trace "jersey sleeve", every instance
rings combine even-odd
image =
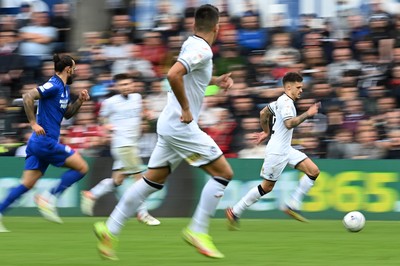
[[[37,88],[42,98],[52,97],[53,96],[57,95],[59,88],[54,84],[50,82],[47,82]]]
[[[294,109],[293,106],[293,102],[289,101],[281,101],[280,105],[281,105],[279,109],[280,109],[280,113],[282,117],[283,121],[287,120],[291,118],[295,117]]]
[[[208,62],[208,61],[212,55],[207,47],[196,46],[192,44],[187,44],[189,45],[184,46],[177,60],[179,62],[183,64],[187,71],[187,73],[191,72],[198,68],[202,66],[204,62]]]

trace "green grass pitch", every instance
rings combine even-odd
[[[315,220],[305,224],[294,220],[250,219],[241,219],[241,231],[227,231],[225,219],[213,219],[211,227],[211,234],[217,247],[225,254],[226,258],[218,260],[208,258],[196,252],[194,248],[186,244],[181,237],[181,229],[189,223],[189,218],[160,218],[162,224],[157,227],[151,227],[140,224],[134,219],[130,220],[122,231],[118,253],[120,260],[116,262],[104,261],[98,256],[96,248],[96,239],[92,231],[94,221],[105,220],[105,217],[82,217],[78,218],[64,217],[64,224],[52,224],[39,217],[12,217],[6,216],[3,223],[13,232],[0,234],[0,266],[27,265],[63,265],[67,266],[80,265],[169,265],[173,266],[208,265],[273,265],[283,265],[287,266],[298,265],[308,266],[313,265],[351,266],[364,265],[400,265],[400,252],[399,247],[400,223],[395,221],[367,221],[365,229],[358,233],[350,233],[345,230],[340,220]]]

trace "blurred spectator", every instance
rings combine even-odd
[[[327,69],[328,73],[329,81],[332,84],[336,84],[341,82],[345,72],[349,70],[361,70],[361,63],[358,61],[353,59],[352,52],[350,48],[336,48],[333,52],[333,62],[327,65]]]
[[[280,32],[272,35],[271,38],[271,44],[267,47],[266,52],[264,58],[265,61],[271,61],[279,66],[285,67],[291,64],[299,62],[301,58],[300,52],[295,48],[291,46],[291,37],[290,33],[284,32]],[[287,70],[282,70],[283,72],[278,74],[277,78],[281,78]]]
[[[112,35],[116,33],[118,35],[123,35],[127,36],[128,42],[132,43],[136,42],[136,34],[133,22],[130,20],[130,16],[126,14],[114,14],[112,17],[111,21],[110,30],[110,34]]]
[[[126,56],[130,51],[132,45],[129,41],[128,37],[125,33],[118,31],[116,31],[111,33],[110,42],[102,46],[102,50],[103,54],[105,60],[109,61],[111,63],[116,60],[123,59],[126,57]]]
[[[166,46],[162,42],[161,34],[158,32],[150,31],[145,33],[143,37],[144,37],[143,42],[140,46],[140,53],[142,58],[152,63],[157,77],[161,77],[164,73],[162,72],[163,70],[162,65],[166,58],[167,54],[167,50]]]
[[[69,37],[72,23],[71,19],[70,8],[69,4],[65,3],[57,3],[52,6],[52,15],[50,23],[53,26],[57,28],[58,32],[58,37],[55,41],[55,46],[54,51],[69,51],[70,46],[69,43]]]
[[[396,129],[391,131],[388,133],[388,136],[386,148],[386,154],[385,159],[400,159],[400,129]]]
[[[162,73],[167,73],[170,68],[176,61],[180,52],[180,49],[183,43],[184,39],[183,40],[184,37],[180,35],[175,35],[177,36],[169,36],[167,42],[167,51],[166,55],[164,63],[163,61],[163,66]]]
[[[237,41],[238,44],[241,49],[242,54],[247,55],[253,50],[257,50],[264,49],[268,41],[266,29],[262,28],[260,25],[259,16],[254,14],[247,14],[240,18],[240,26],[238,30]]]
[[[345,110],[343,125],[343,127],[348,129],[354,133],[356,133],[358,125],[359,120],[367,119],[368,117],[365,112],[363,106],[363,102],[362,100],[358,98],[353,98],[355,99],[350,99],[345,102],[344,110]]]
[[[97,58],[102,60],[105,59],[103,55],[102,54],[100,55],[97,51],[101,46],[103,42],[102,36],[101,32],[95,31],[91,31],[89,32],[84,32],[82,38],[83,36],[83,45],[77,49],[77,54],[80,62],[90,63],[91,62],[95,60],[94,56],[102,56],[100,57],[102,58]]]
[[[400,106],[400,63],[399,63],[392,68],[390,72],[390,77],[388,80],[388,85],[389,93],[395,97],[396,98],[397,106]]]
[[[378,142],[378,134],[375,128],[368,130],[357,130],[355,138],[356,142],[351,144],[350,155],[350,159],[381,159],[385,157],[385,151],[382,147]]]
[[[351,151],[351,143],[353,143],[353,132],[347,129],[337,129],[333,135],[333,139],[328,142],[327,147],[327,151],[326,158],[333,159],[349,159],[350,157]]]
[[[42,64],[42,61],[45,60],[51,59],[54,50],[54,46],[53,44],[56,40],[58,35],[55,27],[49,25],[49,15],[44,12],[32,12],[32,24],[23,27],[19,29],[19,36],[21,41],[19,51],[22,56],[24,56],[25,66],[25,70],[30,72],[32,76],[36,78],[40,76],[39,72]]]
[[[16,21],[17,25],[17,29],[19,29],[23,27],[28,25],[30,22],[32,14],[32,8],[30,4],[26,2],[22,2],[21,4],[19,13],[15,16]]]
[[[112,76],[121,73],[128,73],[132,76],[136,78],[147,78],[145,79],[154,78],[156,75],[151,62],[143,58],[141,54],[141,47],[138,45],[132,45],[127,47],[127,51],[123,53],[123,57],[116,60],[112,63],[111,70]]]
[[[257,145],[255,142],[253,135],[255,133],[252,133],[248,132],[243,135],[244,141],[244,148],[242,149],[238,152],[238,158],[247,159],[263,159],[265,156],[265,146],[262,144]]]
[[[4,91],[5,95],[14,99],[18,93],[19,85],[20,81],[23,76],[24,62],[22,57],[18,53],[18,40],[17,31],[4,29],[5,30],[0,30],[0,84],[5,88]]]
[[[231,152],[232,137],[232,133],[235,129],[237,127],[237,123],[232,119],[230,115],[229,110],[220,108],[217,114],[217,120],[219,122],[211,126],[203,128],[206,133],[211,136],[221,149],[224,154],[226,158],[233,158],[237,157],[237,153]]]
[[[229,73],[230,71],[230,67],[234,66],[235,65],[241,65],[245,67],[246,60],[245,57],[240,54],[240,52],[239,47],[226,44],[222,44],[219,48],[219,55],[214,61],[215,70],[215,75],[219,76],[225,73]]]
[[[149,87],[150,87],[150,91],[144,98],[144,102],[145,102],[144,106],[147,113],[148,111],[148,115],[145,115],[152,120],[157,120],[161,112],[165,106],[167,102],[168,98],[168,94],[167,90],[165,90],[163,85],[164,79],[159,79],[152,81]]]

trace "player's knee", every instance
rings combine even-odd
[[[77,170],[81,173],[85,175],[89,171],[89,167],[86,161],[83,161],[79,166]]]
[[[232,179],[234,174],[232,169],[229,167],[225,170],[224,175],[223,177],[229,180],[230,180]]]
[[[320,171],[318,167],[317,167],[313,169],[312,169],[308,175],[310,178],[310,179],[315,180],[317,179],[320,173]]]

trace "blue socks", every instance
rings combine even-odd
[[[75,170],[68,170],[61,176],[61,180],[58,186],[51,189],[50,193],[55,196],[59,196],[61,194],[69,187],[76,182],[83,178],[85,174],[83,174]]]
[[[22,195],[29,190],[29,189],[22,184],[21,184],[16,187],[12,188],[9,193],[5,200],[0,204],[0,214],[3,214],[6,209],[17,199]]]

